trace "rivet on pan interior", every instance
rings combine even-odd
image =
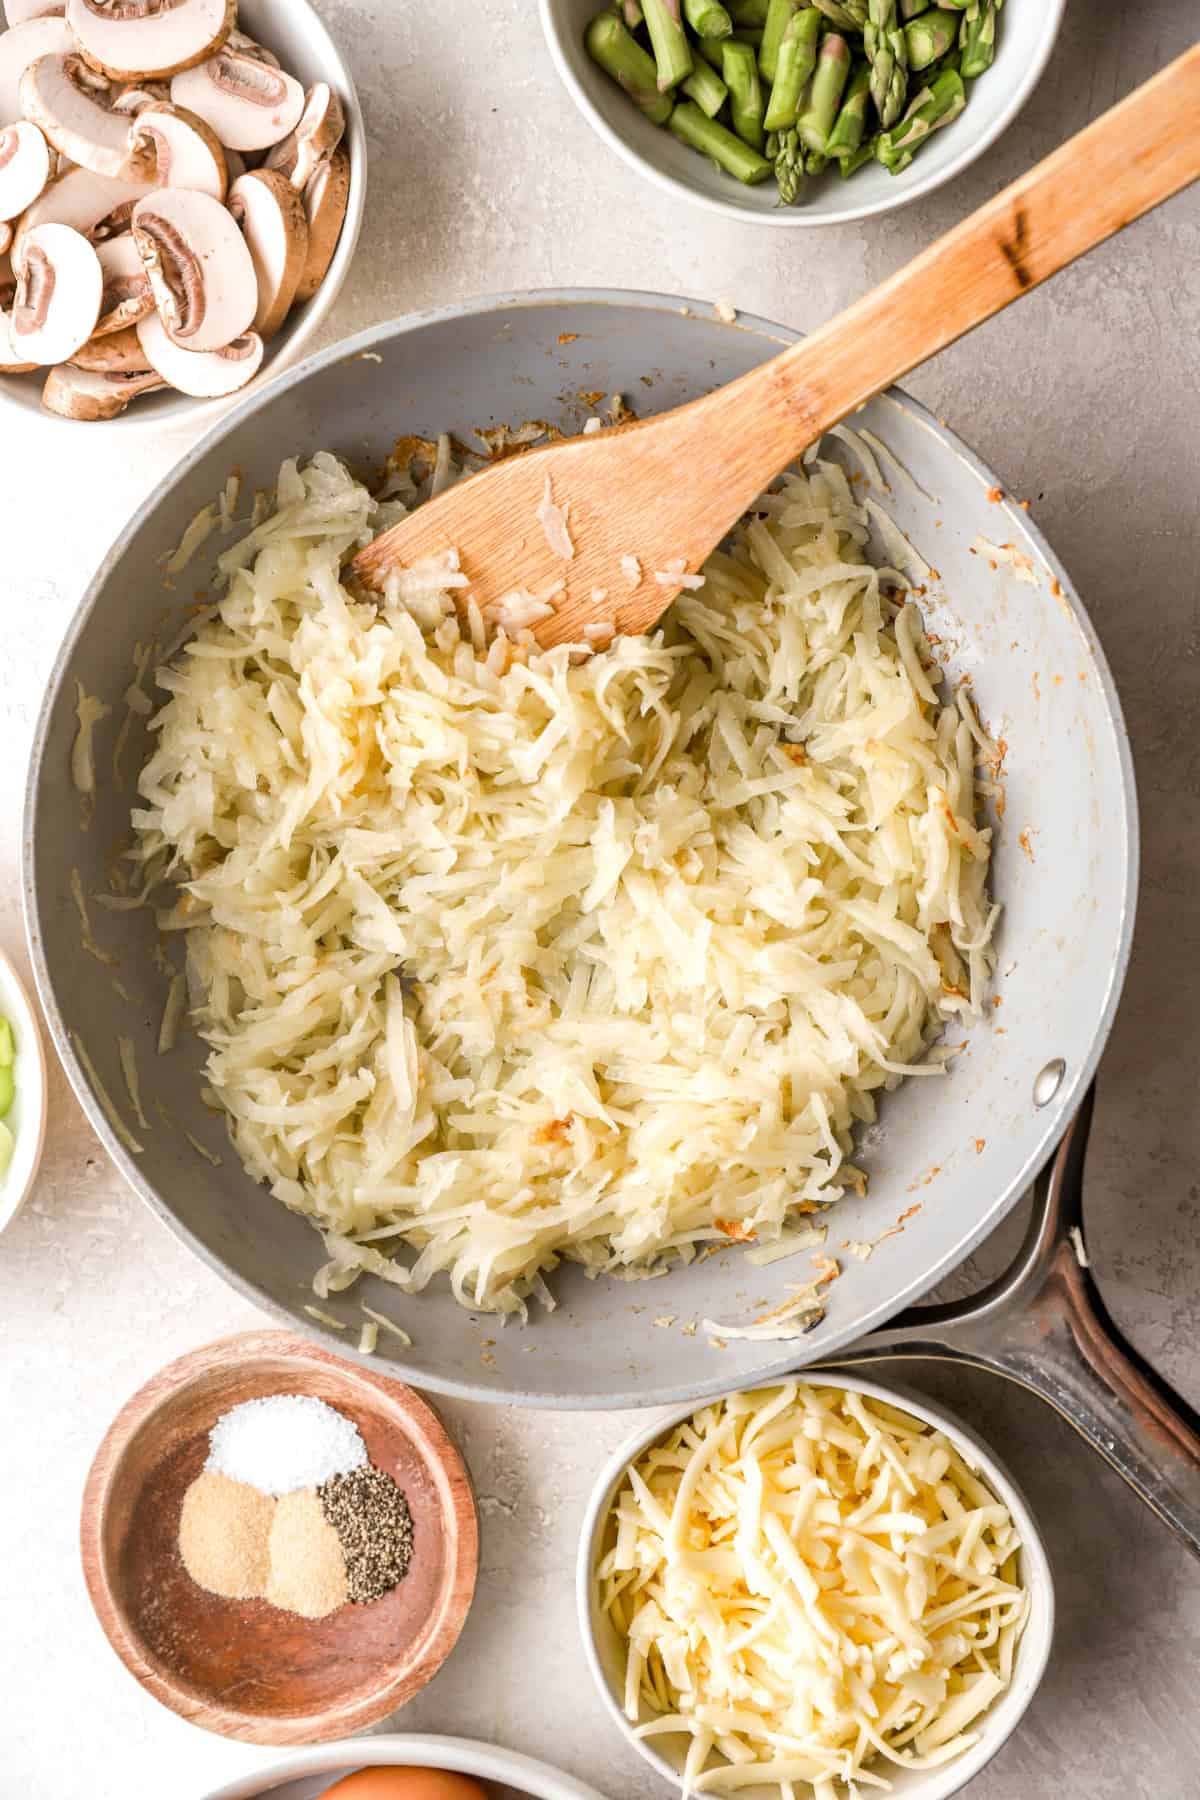
[[[1036,1077],[1033,1086],[1033,1097],[1035,1105],[1040,1108],[1050,1103],[1056,1096],[1066,1071],[1066,1062],[1060,1057],[1052,1060],[1046,1064]]]

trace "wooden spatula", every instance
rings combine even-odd
[[[521,587],[537,597],[554,590],[554,613],[533,628],[540,643],[581,642],[588,623],[611,623],[625,635],[649,629],[680,590],[680,574],[696,571],[770,480],[827,430],[891,383],[1200,176],[1200,43],[831,322],[736,381],[683,407],[608,433],[573,439],[504,461],[453,487],[383,534],[358,554],[352,567],[367,585],[378,588],[388,570],[454,546],[481,608]],[[545,502],[565,513],[571,556]]]

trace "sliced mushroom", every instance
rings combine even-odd
[[[302,192],[321,164],[330,157],[341,141],[345,126],[344,114],[339,98],[326,83],[317,83],[308,91],[303,112],[294,130],[269,153],[266,166],[280,171]]]
[[[203,63],[176,76],[171,83],[171,100],[199,115],[212,127],[223,145],[243,152],[267,149],[287,136],[296,127],[305,107],[304,89],[291,76],[253,56],[234,53],[224,48]]]
[[[43,389],[42,405],[51,412],[70,419],[93,421],[112,419],[122,414],[132,400],[142,394],[160,389],[167,385],[154,369],[130,372],[87,370],[68,363],[50,370]]]
[[[132,373],[145,372],[150,367],[138,339],[135,326],[130,325],[103,335],[96,333],[68,360],[77,368],[110,373]]]
[[[291,307],[308,259],[308,226],[302,198],[278,171],[263,170],[246,173],[230,188],[228,209],[242,231],[253,261],[259,289],[253,328],[267,341],[279,330]]]
[[[26,68],[40,57],[51,54],[70,54],[76,47],[70,30],[62,16],[34,17],[22,23],[13,24],[10,29],[0,34],[0,125],[12,123],[23,117],[19,91],[20,82]]]
[[[21,360],[22,353],[16,346],[13,335],[11,311],[0,310],[0,374],[13,374],[27,372],[37,367],[37,363]]]
[[[168,334],[182,349],[195,352],[221,349],[249,329],[257,307],[257,279],[249,250],[228,210],[210,196],[190,189],[161,189],[138,203],[133,212],[133,234],[153,289],[156,307]]]
[[[16,218],[30,206],[46,186],[50,175],[50,152],[45,138],[36,125],[25,121],[20,122],[0,129],[0,221],[9,221]]]
[[[67,360],[90,338],[99,315],[103,280],[97,252],[84,236],[66,225],[46,224],[29,233],[24,242],[12,315],[12,343],[23,360],[45,365]]]
[[[49,16],[63,17],[65,0],[4,0],[4,13],[8,26],[12,28],[28,21]]]
[[[100,315],[93,333],[93,338],[119,332],[133,326],[154,310],[154,295],[131,231],[95,245],[104,278]]]
[[[0,290],[11,281],[11,261],[9,255],[14,239],[15,231],[11,221],[0,221]]]
[[[49,142],[75,165],[114,178],[124,172],[128,157],[128,119],[112,109],[112,90],[108,81],[75,53],[64,56],[44,56],[26,68],[19,87],[24,114],[41,128]]]
[[[252,379],[261,365],[264,349],[262,339],[254,332],[247,332],[220,350],[202,354],[181,348],[167,333],[159,316],[156,312],[140,322],[137,330],[142,349],[147,359],[169,385],[193,397],[208,398],[232,393]]]
[[[116,0],[66,0],[66,18],[81,50],[91,64],[116,80],[152,80],[165,78],[202,61],[220,47],[232,28],[236,14],[236,0]]]
[[[305,190],[303,198],[309,229],[309,246],[305,267],[296,292],[296,303],[307,301],[315,294],[325,277],[337,246],[348,204],[350,173],[349,155],[343,146],[338,146],[331,157],[320,165]]]
[[[158,103],[170,103],[170,86],[164,82],[153,82],[141,83],[135,82],[122,87],[112,101],[113,109],[129,117],[134,117],[147,106]]]
[[[12,254],[15,267],[19,267],[23,252],[23,242],[30,231],[48,223],[62,223],[94,240],[110,236],[117,230],[126,228],[133,204],[151,191],[147,183],[131,179],[115,179],[99,175],[90,170],[72,168],[49,184],[19,219]]]
[[[170,103],[149,103],[137,115],[127,133],[132,168],[161,187],[184,188],[204,192],[219,201],[225,200],[228,184],[226,159],[222,146],[210,126],[194,114]]]
[[[256,60],[276,69],[280,67],[279,60],[272,51],[257,42],[239,29],[234,28],[228,36],[225,46],[230,52]]]

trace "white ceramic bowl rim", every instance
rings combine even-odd
[[[48,1105],[47,1066],[38,1015],[33,1000],[10,959],[0,951],[0,1015],[10,1020],[16,1042],[15,1093],[12,1109],[5,1122],[14,1134],[13,1158],[0,1185],[0,1233],[15,1219],[32,1189],[44,1146]]]
[[[1030,1614],[1019,1644],[1012,1683],[978,1722],[979,1742],[952,1762],[905,1777],[895,1800],[947,1800],[966,1786],[997,1753],[1016,1728],[1037,1691],[1049,1659],[1054,1629],[1055,1602],[1052,1570],[1041,1534],[1029,1503],[1014,1477],[977,1433],[958,1416],[902,1386],[888,1387],[837,1369],[798,1370],[797,1379],[825,1387],[839,1388],[877,1399],[924,1420],[943,1432],[981,1473],[1012,1514],[1022,1540],[1023,1573],[1031,1601]],[[710,1399],[683,1404],[630,1436],[608,1459],[590,1496],[582,1527],[576,1567],[576,1604],[586,1658],[603,1703],[627,1741],[658,1774],[678,1790],[682,1785],[675,1767],[646,1739],[636,1737],[610,1684],[596,1639],[593,1603],[593,1568],[596,1544],[614,1492],[628,1465],[671,1429],[702,1408],[721,1403]],[[757,1383],[761,1387],[779,1386],[786,1376]]]
[[[545,39],[558,74],[577,107],[595,131],[623,161],[663,191],[738,221],[774,228],[814,228],[848,223],[896,210],[944,186],[984,153],[1006,130],[1036,88],[1054,47],[1065,11],[1066,0],[1039,0],[1039,34],[1022,78],[992,112],[987,124],[973,133],[964,133],[959,151],[935,168],[919,162],[890,184],[895,190],[870,201],[853,203],[852,184],[847,184],[848,205],[820,214],[795,206],[763,210],[683,182],[640,153],[607,119],[576,75],[566,43],[583,27],[570,0],[538,0]],[[601,10],[599,0],[591,10]]]
[[[205,1800],[264,1800],[281,1784],[311,1775],[340,1776],[362,1767],[394,1766],[403,1763],[448,1770],[504,1783],[529,1795],[531,1800],[604,1800],[595,1790],[533,1758],[479,1741],[448,1736],[407,1734],[386,1734],[327,1744],[295,1752],[209,1793]]]

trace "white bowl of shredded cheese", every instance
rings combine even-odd
[[[598,1480],[584,1525],[577,1571],[577,1595],[586,1653],[603,1698],[624,1734],[649,1764],[688,1795],[737,1793],[741,1800],[841,1800],[860,1792],[890,1793],[900,1800],[943,1800],[965,1787],[1012,1733],[1033,1697],[1049,1660],[1054,1618],[1053,1575],[1036,1524],[1014,1479],[962,1423],[922,1399],[840,1374],[748,1390],[662,1418],[620,1448]]]

